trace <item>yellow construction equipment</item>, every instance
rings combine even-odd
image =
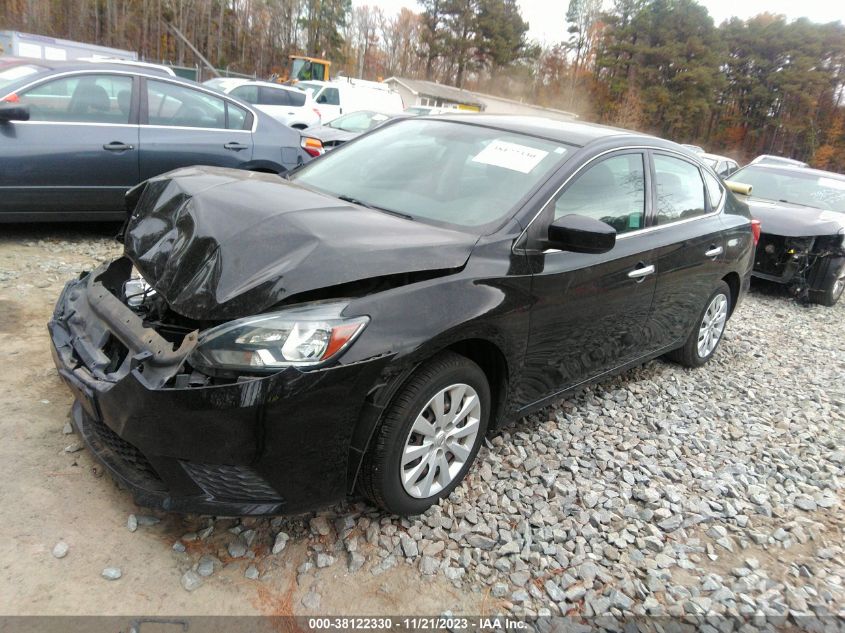
[[[330,81],[330,70],[331,62],[325,59],[298,55],[289,55],[289,62],[288,75],[285,80],[291,83],[310,80]]]

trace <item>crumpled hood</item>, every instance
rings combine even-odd
[[[316,193],[273,175],[210,167],[193,167],[176,170],[142,183],[127,194],[127,203],[133,210],[124,229],[125,252],[145,279],[177,314],[199,320],[224,320],[256,314],[297,293],[386,275],[463,267],[478,237],[347,204],[327,195]]]
[[[829,235],[835,235],[845,227],[845,214],[841,213],[792,204],[765,200],[759,198],[738,196],[748,204],[753,217],[760,220],[762,233],[791,237],[803,237]]]

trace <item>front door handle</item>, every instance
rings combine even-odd
[[[117,141],[114,141],[103,145],[103,149],[109,151],[120,151],[133,150],[135,146]]]
[[[711,247],[710,250],[706,251],[705,254],[706,257],[716,257],[722,254],[724,250],[722,246],[718,246],[714,247]]]
[[[229,142],[224,144],[224,148],[228,150],[237,151],[248,149],[248,145],[243,144],[238,142]]]
[[[628,272],[628,277],[637,280],[638,282],[643,280],[647,276],[655,272],[655,265],[649,265],[647,266],[642,266],[634,269]]]

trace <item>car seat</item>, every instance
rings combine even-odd
[[[95,115],[109,112],[111,106],[109,97],[105,89],[101,86],[95,84],[85,83],[80,83],[75,89],[72,95],[68,108],[69,114],[82,115]]]

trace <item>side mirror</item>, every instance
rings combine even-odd
[[[30,113],[29,106],[17,104],[0,104],[0,122],[17,121],[26,121],[30,119]]]
[[[569,214],[559,218],[550,225],[548,231],[548,247],[571,252],[597,254],[608,252],[615,246],[616,230],[608,224],[590,217],[573,214]]]
[[[751,194],[752,190],[752,185],[737,182],[728,180],[724,180],[724,183],[727,188],[734,193],[747,196]]]

